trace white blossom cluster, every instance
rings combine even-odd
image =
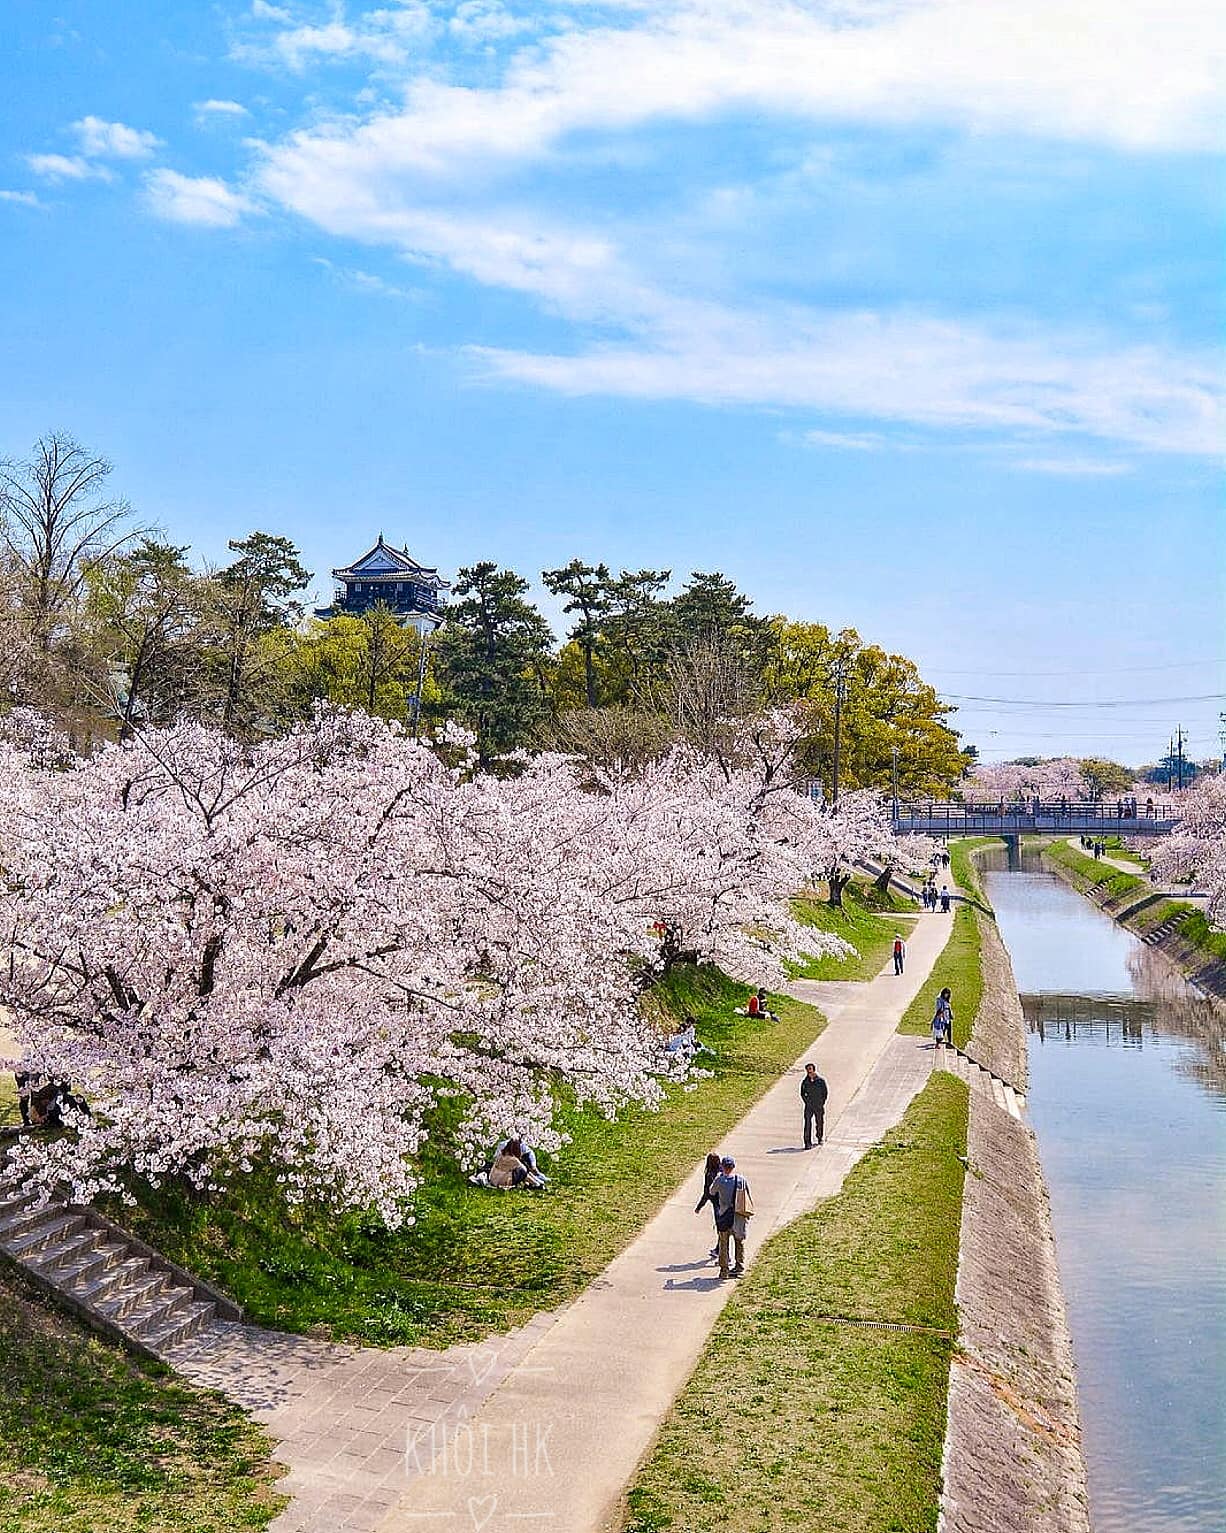
[[[663,1081],[684,1071],[640,1006],[643,989],[675,956],[711,960],[751,983],[779,984],[785,958],[846,948],[790,916],[789,896],[833,869],[891,852],[888,824],[875,794],[848,794],[832,812],[794,790],[782,768],[792,744],[784,715],[762,723],[767,749],[733,768],[679,748],[637,773],[596,773],[564,755],[538,755],[511,779],[473,772],[469,740],[456,734],[437,752],[360,713],[322,712],[309,726],[252,747],[187,722],[69,764],[10,748],[0,783],[0,935],[6,958],[0,989],[22,1052],[11,1064],[71,1079],[94,1107],[66,1136],[23,1141],[16,1152],[31,1175],[89,1198],[134,1174],[153,1183],[174,1174],[208,1187],[260,1164],[273,1166],[290,1201],[319,1197],[339,1207],[375,1207],[392,1226],[408,1217],[419,1154],[440,1096],[463,1102],[457,1157],[471,1165],[495,1139],[515,1129],[543,1148],[556,1148],[555,1107],[559,1088],[611,1115],[623,1102],[658,1103]]]
[[[1159,879],[1193,879],[1197,889],[1208,896],[1207,913],[1211,922],[1218,927],[1226,926],[1226,774],[1199,777],[1195,785],[1176,798],[1179,826],[1167,840],[1149,842],[1146,847],[1153,875]]]

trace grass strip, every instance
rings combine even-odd
[[[234,1406],[175,1381],[163,1370],[95,1337],[51,1307],[6,1266],[0,1269],[0,1528],[35,1533],[214,1533],[265,1528],[286,1501],[275,1490],[267,1436]]]
[[[856,951],[844,957],[825,955],[791,967],[792,977],[822,980],[834,979],[864,981],[874,978],[890,958],[894,936],[900,933],[906,938],[917,913],[913,902],[877,890],[873,885],[856,882],[844,889],[841,911],[813,894],[793,900],[794,912],[800,921],[817,929],[840,937],[851,944]]]
[[[925,1035],[930,1031],[937,997],[944,986],[951,988],[954,1013],[953,1042],[965,1049],[977,1017],[983,991],[979,920],[984,919],[973,905],[957,904],[952,915],[952,930],[948,941],[936,960],[927,984],[917,993],[901,1018],[897,1031],[904,1034]]]
[[[1144,894],[1149,887],[1149,881],[1140,874],[1127,873],[1086,855],[1065,840],[1056,840],[1043,847],[1044,857],[1074,875],[1077,886],[1085,892],[1093,891],[1104,904],[1116,904],[1133,894]]]
[[[355,1215],[337,1218],[318,1208],[288,1210],[272,1179],[255,1173],[217,1197],[201,1197],[178,1187],[139,1193],[139,1207],[116,1209],[119,1220],[162,1252],[236,1296],[254,1321],[287,1331],[324,1328],[333,1335],[373,1344],[447,1345],[507,1329],[576,1295],[630,1241],[683,1179],[820,1033],[825,1021],[816,1009],[784,997],[773,998],[777,1023],[736,1016],[750,992],[711,967],[676,969],[655,993],[668,1014],[694,1013],[701,1040],[717,1051],[701,1058],[713,1076],[689,1087],[672,1087],[661,1110],[626,1109],[612,1122],[594,1111],[562,1108],[562,1121],[572,1140],[553,1165],[541,1158],[552,1179],[549,1192],[508,1194],[471,1186],[446,1155],[451,1126],[442,1112],[426,1155],[414,1227],[390,1233],[377,1221]]]
[[[954,1291],[958,1257],[968,1100],[966,1085],[945,1072],[936,1072],[900,1123],[851,1171],[840,1193],[770,1238],[719,1319],[692,1377],[675,1403],[629,1495],[625,1533],[789,1533],[798,1528],[822,1529],[824,1533],[930,1533],[937,1525],[950,1358],[957,1327]],[[945,1335],[847,1325],[845,1319],[910,1324]]]

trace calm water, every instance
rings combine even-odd
[[[1030,870],[988,872],[987,884],[1022,994],[1030,1035],[1030,1111],[1051,1196],[1058,1252],[1077,1360],[1092,1514],[1096,1533],[1209,1533],[1226,1529],[1226,1065],[1223,1016],[1186,986],[1174,968],[1051,875]]]

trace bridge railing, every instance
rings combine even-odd
[[[929,834],[1008,833],[1034,832],[1141,835],[1165,835],[1177,824],[1177,814],[1170,802],[1151,799],[1139,801],[1131,797],[1116,800],[1094,801],[1028,799],[1023,801],[1001,801],[967,802],[956,800],[899,803],[893,816],[895,830]]]

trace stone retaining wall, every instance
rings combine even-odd
[[[972,1093],[957,1295],[961,1325],[960,1345],[951,1368],[942,1533],[1089,1533],[1090,1526],[1073,1354],[1052,1232],[1048,1199],[1036,1142],[1027,1124],[1010,1116],[984,1093]],[[1008,955],[992,921],[983,917],[985,991],[970,1051],[1012,1080],[1024,1081],[1025,1024]]]

